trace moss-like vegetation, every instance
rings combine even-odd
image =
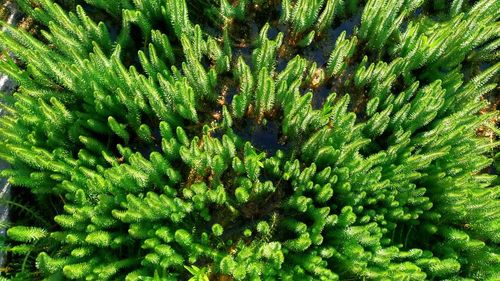
[[[4,95],[3,108],[8,114],[0,118],[0,157],[11,165],[0,174],[13,185],[12,207],[24,211],[14,217],[3,248],[8,254],[4,277],[20,280],[493,280],[499,279],[500,206],[495,157],[498,133],[495,89],[500,67],[498,60],[500,2],[496,0],[467,1],[379,0],[357,1],[325,0],[91,0],[79,1],[19,0],[15,3],[38,28],[29,31],[2,24],[0,70],[20,85],[13,95]]]

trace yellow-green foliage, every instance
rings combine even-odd
[[[499,115],[488,109],[488,93],[495,89],[500,67],[498,60],[500,2],[496,0],[464,1],[382,0],[356,1],[328,0],[237,1],[229,0],[87,0],[83,1],[17,0],[18,6],[40,26],[35,35],[2,23],[0,70],[20,85],[13,96],[4,95],[5,116],[0,119],[0,157],[12,166],[0,174],[13,184],[13,193],[30,194],[31,211],[49,222],[20,217],[7,232],[9,245],[8,277],[31,280],[332,280],[499,280],[500,209],[498,180],[491,169],[497,143],[491,121]]]

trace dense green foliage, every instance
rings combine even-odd
[[[0,68],[20,85],[13,96],[4,95],[6,115],[0,119],[0,157],[10,163],[11,169],[2,172],[17,192],[30,195],[26,213],[8,231],[10,275],[19,279],[76,280],[496,280],[500,277],[500,191],[493,164],[497,141],[492,133],[497,113],[484,96],[497,87],[500,0],[467,1],[379,0],[357,1],[327,0],[188,0],[88,0],[82,1],[18,0],[17,5],[40,26],[34,34],[3,24],[0,42],[3,52]]]

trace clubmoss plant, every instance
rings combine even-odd
[[[9,113],[0,118],[0,157],[12,166],[0,174],[13,184],[13,191],[29,195],[30,215],[15,221],[9,231],[7,277],[20,280],[491,280],[500,279],[500,191],[495,171],[497,100],[490,92],[497,88],[500,2],[496,0],[465,1],[381,0],[355,1],[329,0],[87,0],[83,1],[17,0],[17,4],[39,27],[31,33],[2,23],[0,71],[18,82],[19,87],[12,96],[6,95],[2,107]]]

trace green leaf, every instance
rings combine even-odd
[[[47,237],[48,233],[47,231],[41,228],[24,226],[15,226],[8,229],[7,232],[8,237],[16,241],[23,242],[32,242],[37,241],[46,237]]]

